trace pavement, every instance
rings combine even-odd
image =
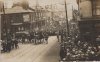
[[[49,44],[41,44],[37,45],[31,44],[19,44],[19,49],[15,49],[13,50],[9,53],[3,53],[1,54],[0,52],[0,62],[59,62],[59,44],[56,36],[51,36],[50,38],[49,36],[48,43]]]

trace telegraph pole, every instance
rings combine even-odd
[[[38,9],[39,5],[38,0],[36,0],[36,25],[37,23],[36,28],[39,29],[39,23],[38,25],[39,19],[39,13]]]
[[[1,14],[0,15],[0,43],[1,41]],[[2,12],[3,8],[2,3],[2,1],[0,1],[0,5],[1,9],[0,7],[0,12]]]
[[[54,17],[53,6],[53,2],[52,1],[54,0],[51,0],[51,24],[52,26],[54,21]]]
[[[52,22],[53,20],[53,7],[51,3],[51,12]]]
[[[66,0],[65,1],[65,6],[66,18],[66,22],[67,30],[66,28],[67,34],[66,34],[69,38],[69,26],[67,13],[67,7]]]
[[[1,40],[1,13],[0,15],[0,42]]]

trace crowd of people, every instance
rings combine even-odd
[[[5,40],[2,40],[1,44],[2,48],[1,52],[9,52],[15,48],[16,50],[19,46],[18,47],[18,43],[26,44],[24,43],[34,43],[35,45],[39,44],[44,43],[48,44],[48,38],[49,36],[47,32],[32,32],[34,31],[30,32],[29,33],[28,35],[22,34],[20,34],[20,36],[15,35],[17,34],[11,35],[11,33],[10,33],[6,36],[7,37],[3,39]]]
[[[18,44],[18,40],[15,36],[14,34],[13,34],[9,31],[8,31],[5,36],[2,37],[1,46],[2,48],[1,53],[9,52],[14,49],[17,49],[19,47]]]
[[[98,61],[100,60],[99,58],[100,56],[99,46],[97,41],[92,42],[94,41],[88,42],[90,41],[85,41],[86,39],[82,41],[82,38],[81,40],[79,36],[75,36],[78,37],[73,40],[71,40],[70,36],[69,38],[65,38],[67,37],[63,35],[61,38],[62,38],[61,42],[60,55],[61,61],[95,61],[93,60]]]
[[[17,39],[14,39],[10,40],[2,40],[1,44],[2,48],[1,53],[9,52],[14,49],[17,49],[19,47],[18,44],[18,43]]]

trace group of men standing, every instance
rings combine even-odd
[[[1,44],[2,48],[1,52],[9,52],[13,49],[15,48],[16,50],[18,47],[18,43],[17,38],[12,37],[11,34],[8,34],[6,37],[6,39],[2,40]]]
[[[18,48],[18,41],[16,40],[12,40],[10,41],[2,41],[1,44],[2,48],[1,52],[10,52],[12,49],[17,48]]]

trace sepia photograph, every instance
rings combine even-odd
[[[100,60],[100,0],[0,0],[0,62],[99,62]]]

